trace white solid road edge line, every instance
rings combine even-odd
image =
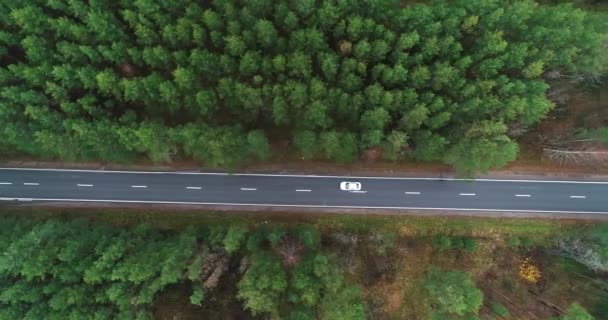
[[[132,185],[131,188],[147,188],[147,186],[143,185]]]
[[[16,198],[0,197],[0,201],[33,201],[33,198]]]
[[[139,171],[101,170],[79,169],[65,169],[43,168],[12,168],[0,168],[0,170],[31,171],[46,171],[69,172],[111,173],[136,174],[167,174],[190,175],[207,175],[230,176],[255,176],[278,177],[324,178],[357,179],[372,179],[395,180],[420,180],[443,181],[466,181],[489,182],[509,182],[532,183],[554,183],[577,184],[597,184],[608,185],[608,181],[589,181],[567,180],[546,180],[524,179],[502,179],[480,178],[469,179],[461,178],[418,177],[396,177],[362,176],[347,176],[325,175],[283,174],[267,174],[245,173],[206,172],[152,171]]]
[[[405,194],[410,195],[419,195],[422,193],[418,192],[405,192]]]
[[[356,209],[375,209],[398,210],[440,210],[463,211],[479,211],[502,212],[540,213],[561,213],[584,214],[599,214],[608,215],[607,211],[571,211],[547,210],[497,209],[475,208],[451,208],[429,207],[394,207],[388,206],[384,207],[380,206],[350,206],[328,205],[301,205],[295,204],[291,205],[285,204],[262,204],[240,203],[225,203],[203,202],[158,201],[140,200],[111,200],[81,199],[41,198],[0,198],[0,200],[37,201],[54,201],[77,202],[91,202],[114,203],[133,203],[156,204],[170,204],[193,205],[214,205],[237,206],[254,206],[277,207],[290,207],[313,208],[333,208]]]
[[[571,195],[570,198],[583,199],[584,199],[587,197],[585,196]]]
[[[195,190],[200,190],[203,188],[201,187],[189,186],[187,187],[186,188],[186,189]]]
[[[240,190],[245,191],[255,191],[258,189],[256,188],[240,188]]]
[[[476,194],[474,193],[461,193],[458,195],[465,196],[476,196]]]
[[[33,186],[37,186],[40,184],[38,183],[23,183],[24,185]]]
[[[531,195],[527,194],[516,194],[515,197],[531,197]]]
[[[294,191],[299,192],[311,192],[311,190],[309,189],[297,189]]]
[[[77,184],[78,187],[93,187],[93,184]]]

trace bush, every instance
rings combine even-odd
[[[565,314],[559,319],[562,320],[594,320],[594,317],[589,314],[581,305],[577,303],[572,303],[568,308]]]
[[[472,238],[467,237],[462,239],[463,243],[463,249],[469,252],[473,252],[477,250],[478,246],[478,244],[476,240]]]
[[[510,316],[510,314],[507,308],[503,305],[497,302],[492,302],[490,306],[491,306],[492,311],[497,315],[502,317],[506,317]]]
[[[466,315],[476,315],[481,307],[483,300],[483,293],[475,285],[469,273],[457,271],[445,271],[431,270],[428,274],[425,285],[425,287],[428,291],[430,296],[437,308],[437,313],[442,313],[461,316]]]
[[[521,246],[523,246],[525,248],[530,248],[534,246],[535,244],[533,240],[531,238],[523,237],[521,240]]]
[[[453,237],[447,236],[443,234],[438,234],[440,235],[435,236],[432,243],[434,248],[439,251],[444,251],[450,249],[456,249],[465,250],[469,252],[473,252],[478,248],[477,242],[474,238],[468,237]]]
[[[509,247],[515,249],[520,247],[521,245],[521,241],[519,237],[510,237],[507,239],[507,243]]]
[[[434,248],[439,251],[444,251],[452,248],[452,245],[451,238],[445,235],[441,234],[440,234],[436,236],[435,237],[433,243]]]

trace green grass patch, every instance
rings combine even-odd
[[[578,221],[564,221],[548,219],[495,218],[487,217],[457,217],[433,216],[429,217],[411,216],[384,216],[338,215],[319,219],[318,226],[331,226],[343,228],[351,228],[357,230],[371,230],[379,228],[392,229],[397,229],[404,233],[420,236],[424,235],[449,234],[455,236],[464,236],[471,235],[487,237],[500,234],[531,239],[535,242],[543,241],[547,236],[566,231],[577,225],[587,223]]]
[[[190,225],[230,224],[235,223],[256,225],[262,223],[290,224],[297,223],[311,223],[320,228],[337,228],[355,231],[372,231],[380,229],[388,231],[397,231],[402,234],[417,236],[430,236],[440,234],[455,236],[475,236],[480,237],[507,236],[511,239],[518,237],[520,241],[539,243],[543,241],[549,236],[568,231],[575,227],[590,224],[584,221],[569,220],[477,217],[441,216],[431,216],[427,217],[399,215],[325,214],[289,212],[237,212],[143,208],[48,208],[26,207],[1,207],[0,215],[10,215],[27,216],[32,219],[87,219],[118,226],[135,225],[144,223],[156,228],[169,229],[182,229]]]
[[[491,304],[491,308],[493,312],[494,313],[499,316],[503,317],[507,317],[510,316],[509,310],[503,305],[499,303],[493,302]]]

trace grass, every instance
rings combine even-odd
[[[46,219],[50,218],[65,219],[85,219],[122,226],[146,223],[153,227],[165,229],[180,229],[192,225],[227,224],[236,223],[254,225],[267,222],[282,224],[301,223],[311,223],[322,229],[340,228],[354,231],[393,230],[402,235],[419,236],[429,236],[437,234],[443,234],[455,236],[494,237],[501,235],[530,238],[539,242],[547,237],[581,225],[586,225],[590,223],[574,220],[505,218],[446,216],[432,216],[426,217],[418,216],[396,215],[326,214],[287,212],[237,212],[135,208],[50,208],[28,207],[0,207],[0,215],[12,215],[27,216],[33,219]]]
[[[316,224],[322,227],[336,227],[357,230],[371,230],[380,228],[395,229],[402,235],[419,236],[431,236],[437,234],[446,234],[458,236],[493,237],[500,235],[509,235],[515,237],[525,237],[540,241],[544,240],[547,236],[555,235],[556,233],[565,231],[582,222],[565,221],[541,219],[501,218],[469,217],[456,217],[434,216],[430,217],[410,216],[377,216],[337,215],[320,219]]]

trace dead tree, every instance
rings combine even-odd
[[[333,239],[338,243],[345,246],[352,247],[357,246],[359,242],[359,234],[352,232],[335,232],[333,235]]]
[[[292,267],[298,264],[300,260],[303,253],[305,247],[301,242],[294,238],[289,236],[284,236],[279,244],[275,248],[275,252],[281,257],[283,262],[285,266]]]
[[[366,311],[367,319],[374,320],[379,319],[383,319],[387,318],[385,309],[386,303],[385,298],[380,295],[374,295],[369,296],[367,300]]]
[[[542,297],[537,293],[532,290],[528,290],[528,294],[529,293],[535,297],[533,298],[546,307],[561,315],[566,314],[565,310],[561,308],[557,305]]]
[[[338,261],[342,269],[351,274],[355,274],[356,271],[359,266],[359,262],[358,257],[355,251],[351,249],[346,253],[340,254],[339,257]]]
[[[241,275],[245,273],[245,272],[248,268],[251,262],[250,261],[249,257],[245,256],[240,260],[238,271],[238,273]]]
[[[505,304],[509,305],[511,311],[515,311],[516,314],[517,312],[518,317],[521,317],[521,313],[527,313],[530,317],[532,319],[540,319],[530,311],[521,309],[521,305],[519,303],[515,302],[506,295],[497,289],[496,289],[492,286],[488,287],[495,293],[501,296],[506,302]]]
[[[546,158],[561,165],[565,165],[569,164],[571,165],[588,166],[592,165],[595,166],[604,164],[608,164],[608,152],[602,151],[577,151],[569,150],[549,149],[545,148],[543,151]]]
[[[222,252],[212,252],[207,255],[202,267],[201,278],[203,282],[203,286],[208,289],[213,288],[218,284],[221,277],[228,269],[229,261],[229,256]]]
[[[229,260],[228,256],[223,256],[215,262],[215,267],[209,277],[204,281],[203,286],[208,289],[215,288],[219,282],[221,277],[228,269],[228,264]]]

